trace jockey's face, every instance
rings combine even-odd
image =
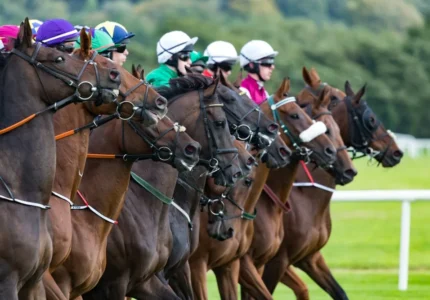
[[[191,65],[191,58],[190,60],[189,56],[187,60],[178,59],[178,70],[181,74],[186,75],[187,73],[185,67],[190,67]]]
[[[273,70],[275,69],[275,65],[274,64],[268,65],[264,64],[260,64],[259,68],[260,72],[260,75],[263,80],[266,81],[270,80],[270,79],[272,75]]]
[[[116,51],[113,51],[113,53],[112,60],[117,64],[121,66],[126,62],[127,58],[127,57],[129,53],[127,49],[125,49],[124,52],[120,53]]]

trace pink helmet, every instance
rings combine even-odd
[[[12,50],[7,48],[9,47],[8,45],[10,41],[10,39],[17,39],[19,32],[20,29],[19,26],[13,25],[2,25],[4,26],[0,26],[0,39],[3,43],[5,45],[5,49],[8,51]]]

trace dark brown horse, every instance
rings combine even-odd
[[[71,203],[70,199],[75,195],[81,179],[85,165],[89,141],[89,130],[82,130],[76,134],[57,141],[57,164],[53,192],[50,201],[52,208],[50,212],[50,218],[52,226],[53,256],[48,273],[44,277],[44,283],[47,293],[47,299],[58,299],[62,294],[49,274],[53,272],[68,258],[72,245],[72,227],[71,218],[73,213],[70,209]],[[121,108],[121,117],[141,121],[145,124],[152,124],[159,120],[156,116],[163,117],[167,110],[167,101],[152,89],[143,84],[124,69],[118,65],[122,80],[120,87],[120,95],[117,103],[121,103],[125,100],[129,102]],[[113,114],[117,112],[117,104],[112,103],[99,106],[94,106],[90,104],[80,104],[67,107],[56,114],[54,119],[55,133],[59,137],[68,130],[96,122],[98,114]],[[94,54],[90,51],[91,43],[90,35],[81,30],[81,49],[74,52],[74,56],[82,60],[90,60]],[[99,55],[94,57],[94,62],[103,67],[116,67],[116,65],[111,61]],[[151,111],[142,113],[133,111],[133,107]]]
[[[163,269],[167,262],[173,245],[172,235],[169,224],[169,209],[175,210],[179,209],[163,202],[152,193],[138,184],[139,179],[131,181],[126,204],[119,220],[119,226],[114,229],[109,239],[107,252],[108,262],[106,271],[97,286],[90,292],[84,295],[84,299],[122,299],[126,295],[142,299],[157,297],[168,299],[178,299],[161,277],[155,275]],[[201,143],[202,147],[201,157],[205,161],[209,161],[215,153],[224,174],[220,174],[219,182],[234,182],[228,177],[239,177],[241,172],[235,158],[236,154],[221,149],[234,149],[233,142],[228,131],[226,117],[222,109],[221,103],[216,95],[217,83],[210,79],[200,76],[189,76],[171,81],[171,89],[163,90],[163,94],[169,99],[169,115],[172,119],[180,121],[187,127],[189,134]],[[164,195],[163,199],[171,199],[178,174],[174,169],[154,163],[142,162],[135,165],[133,172],[147,182]],[[190,223],[188,219],[181,211],[180,216],[185,223],[177,226],[188,233]],[[189,207],[182,208],[186,214],[190,215]],[[181,206],[180,199],[173,197],[176,204]],[[124,248],[130,255],[125,256],[121,255]],[[229,164],[233,164],[231,168],[226,168]],[[208,120],[204,121],[205,112]],[[202,172],[206,172],[205,166]]]
[[[241,259],[240,274],[240,281],[242,288],[243,299],[249,297],[246,292],[258,299],[270,297],[266,289],[261,289],[261,286],[254,286],[253,282],[260,282],[261,278],[257,279],[254,269],[256,269],[261,276],[264,269],[264,265],[276,254],[283,236],[283,232],[282,217],[285,211],[289,209],[287,201],[299,164],[300,156],[295,158],[291,164],[284,168],[270,171],[267,178],[266,183],[269,188],[264,188],[265,193],[261,193],[257,205],[257,209],[259,216],[254,222],[254,230],[253,240],[247,254]],[[330,165],[334,162],[333,158],[336,156],[344,161],[341,167],[351,168],[351,162],[347,154],[342,142],[338,140],[339,133],[334,131],[332,133],[334,138],[330,139],[328,135],[324,134],[317,137],[324,138],[326,145],[331,145],[331,149],[323,148],[321,153],[330,154],[333,156],[326,156],[326,161],[317,156],[319,160],[314,162],[318,165]],[[335,124],[332,118],[328,113],[327,106],[331,96],[325,91],[319,98],[315,98],[311,111],[312,116],[323,122],[325,130],[319,133],[324,133],[328,130],[332,130]],[[275,98],[281,99],[282,95],[288,94],[289,85],[285,85],[283,89],[277,92]],[[293,144],[295,140],[294,135],[289,132],[286,124],[282,124],[282,128]],[[298,117],[290,114],[288,116],[293,119]],[[278,199],[274,204],[270,198]],[[302,158],[308,160],[307,153]],[[335,146],[333,151],[333,141]],[[257,176],[261,175],[257,171]],[[305,151],[298,150],[302,153]]]
[[[0,57],[1,72],[0,127],[0,139],[2,154],[0,159],[3,170],[1,174],[1,206],[3,214],[1,221],[2,230],[0,252],[1,261],[0,272],[0,296],[5,299],[44,299],[45,294],[41,279],[43,273],[48,267],[52,254],[52,247],[48,229],[47,209],[55,171],[55,144],[52,117],[55,110],[74,102],[99,100],[100,103],[114,100],[114,94],[105,89],[117,89],[120,81],[119,74],[116,70],[105,69],[74,59],[55,49],[42,47],[37,43],[33,45],[30,25],[27,18],[21,26],[15,49],[7,58]]]
[[[283,242],[277,254],[266,266],[263,278],[269,290],[273,292],[279,280],[291,288],[298,299],[309,299],[309,293],[306,285],[298,276],[290,266],[295,265],[304,271],[322,288],[334,299],[348,299],[347,295],[331,273],[320,251],[327,244],[331,231],[331,220],[329,206],[332,192],[312,187],[303,188],[294,188],[289,199],[293,210],[288,214],[284,215],[284,227],[285,233]],[[325,85],[332,92],[331,106],[334,120],[341,126],[342,137],[347,146],[357,146],[357,151],[365,151],[369,153],[379,153],[374,157],[385,166],[393,166],[400,161],[402,154],[395,142],[363,99],[364,87],[356,94],[353,93],[348,81],[345,86],[346,94],[335,88]],[[310,73],[303,67],[303,77],[308,86],[301,91],[298,97],[300,103],[306,104],[313,95],[321,92],[321,80],[313,68]],[[323,170],[316,169],[311,172],[314,181],[333,190],[340,182]],[[309,178],[301,169],[296,178],[300,182],[308,182]],[[372,147],[372,151],[365,150],[368,147]],[[353,116],[357,117],[355,122]]]

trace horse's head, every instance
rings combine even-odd
[[[266,164],[267,167],[272,169],[284,167],[290,163],[291,159],[292,151],[288,148],[283,140],[280,135],[277,135],[273,143],[268,147],[259,153],[258,154],[259,159],[260,157],[261,162]]]
[[[330,102],[331,93],[329,87],[324,87],[321,93],[318,97],[314,96],[314,101],[312,106],[310,107],[311,111],[309,114],[315,121],[321,121],[326,125],[327,129],[326,133],[337,150],[337,158],[332,168],[329,169],[329,173],[335,177],[337,185],[338,184],[344,185],[351,182],[357,173],[349,156],[347,151],[347,147],[345,146],[341,136],[339,127],[333,118],[332,114],[328,109]]]
[[[170,80],[170,87],[160,88],[158,91],[169,99],[169,115],[173,120],[177,120],[186,126],[189,134],[202,145],[201,163],[205,165],[213,176],[217,185],[233,185],[242,174],[237,157],[237,149],[234,147],[232,139],[228,129],[226,116],[223,109],[223,105],[219,100],[216,93],[219,81],[199,75],[194,74]]]
[[[387,130],[367,103],[362,98],[365,92],[365,85],[355,94],[352,90],[348,80],[345,84],[345,92],[326,84],[322,84],[315,69],[308,72],[306,68],[303,68],[303,77],[308,86],[300,92],[300,103],[304,103],[311,100],[313,95],[318,95],[321,91],[321,87],[326,86],[330,89],[331,95],[329,109],[333,112],[333,117],[340,128],[342,138],[346,146],[355,148],[353,150],[372,156],[385,167],[392,167],[399,163],[404,153],[399,148],[394,139],[394,135],[388,130]]]
[[[243,177],[232,187],[228,188],[217,186],[212,179],[208,179],[204,193],[212,199],[208,203],[208,218],[207,231],[209,236],[215,239],[222,241],[231,238],[234,233],[234,222],[240,222],[249,215],[245,211],[245,202],[250,191],[250,187],[255,176],[255,168],[251,169],[255,162],[252,156],[247,152],[244,144],[235,140],[235,144],[238,149],[242,167],[252,171],[247,176]]]
[[[18,38],[9,58],[8,65],[10,65],[8,72],[18,71],[20,73],[14,77],[26,85],[25,89],[31,89],[33,95],[39,95],[44,102],[50,104],[69,97],[75,95],[73,101],[80,102],[96,100],[96,104],[100,104],[104,101],[112,102],[117,96],[115,92],[118,88],[120,83],[120,74],[115,68],[100,68],[94,64],[73,58],[69,55],[54,48],[44,47],[39,43],[32,44],[32,33],[28,19],[27,17],[24,23],[21,24]]]
[[[324,123],[320,122],[313,122],[309,116],[298,106],[294,97],[288,97],[290,85],[289,79],[284,79],[276,93],[260,106],[266,114],[279,123],[283,140],[289,147],[294,149],[299,156],[304,159],[310,158],[319,165],[326,166],[330,165],[336,160],[336,149],[331,142],[328,137],[324,134],[327,129]]]
[[[221,84],[218,89],[219,95],[224,104],[224,109],[226,113],[229,123],[230,132],[239,140],[248,142],[260,150],[267,148],[273,142],[277,135],[278,131],[278,124],[274,122],[265,116],[257,105],[242,91],[238,89],[232,84],[220,73],[220,80]]]
[[[126,119],[131,118],[136,121],[143,121],[146,126],[155,124],[158,120],[166,115],[167,111],[167,100],[159,95],[156,91],[148,86],[143,80],[141,81],[136,78],[121,66],[117,65],[111,60],[100,55],[94,56],[94,51],[91,50],[91,34],[82,29],[80,37],[80,49],[75,50],[73,55],[78,58],[85,61],[93,59],[96,64],[105,68],[116,68],[121,74],[121,82],[118,100],[119,104],[117,109],[116,105],[103,107],[104,111],[96,112],[102,114],[111,114],[112,109],[118,110],[122,118]]]
[[[154,160],[168,163],[177,168],[179,172],[185,171],[189,171],[198,163],[201,146],[186,133],[186,128],[178,124],[173,122],[167,116],[158,121],[158,123],[152,126],[146,126],[139,122],[135,122],[131,120],[127,121],[117,122],[114,124],[123,124],[116,127],[118,135],[122,153],[127,153],[130,158],[124,157],[125,160],[136,158],[141,159],[150,158]]]

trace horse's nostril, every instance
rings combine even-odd
[[[185,147],[185,151],[186,155],[190,155],[189,156],[193,155],[197,153],[197,148],[194,146],[192,145],[188,145]]]
[[[232,237],[234,233],[234,229],[230,227],[228,230],[228,233],[227,235],[230,239]]]
[[[357,171],[354,169],[348,169],[344,171],[344,173],[346,176],[347,177],[352,178],[356,176],[357,175]]]
[[[119,82],[120,80],[120,72],[116,70],[110,70],[109,75],[111,80],[115,82]]]
[[[270,124],[267,128],[267,130],[271,133],[277,132],[279,128],[278,124],[274,123]]]
[[[156,101],[156,106],[161,109],[165,109],[167,106],[167,100],[163,97],[159,97]]]
[[[291,151],[287,148],[283,147],[281,147],[280,146],[279,151],[282,157],[289,157],[291,155]]]
[[[393,157],[397,159],[399,159],[403,157],[403,152],[401,150],[397,150],[393,152]]]

